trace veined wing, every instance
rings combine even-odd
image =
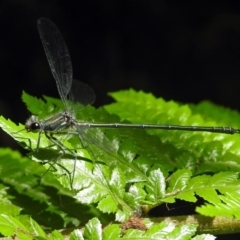
[[[72,65],[70,56],[69,52],[62,35],[54,23],[50,20],[46,18],[40,18],[37,23],[38,28],[42,42],[51,70],[56,82],[60,97],[63,101],[65,108],[68,109],[67,96],[70,91],[72,84]]]

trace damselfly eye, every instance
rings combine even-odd
[[[25,129],[28,131],[38,131],[40,128],[40,124],[38,120],[37,116],[33,115],[28,119],[27,120],[25,124]]]
[[[36,122],[34,124],[33,122],[30,126],[30,128],[33,132],[33,130],[39,130],[40,128],[40,124]]]
[[[40,124],[37,122],[33,122],[35,123],[27,124],[25,126],[26,130],[29,131],[35,132],[39,130],[40,128]]]

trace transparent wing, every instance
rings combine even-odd
[[[76,80],[74,79],[72,83],[72,87],[70,91],[69,97],[72,102],[74,103],[79,102],[84,105],[84,106],[93,104],[95,100],[95,93],[93,89],[88,85],[85,83],[81,81]]]
[[[54,23],[50,20],[46,18],[40,18],[37,22],[37,24],[41,39],[51,70],[56,82],[60,97],[63,101],[66,109],[68,107],[67,100],[67,96],[71,88],[72,84],[72,67],[71,60],[68,49],[60,32]]]

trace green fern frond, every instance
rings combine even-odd
[[[10,187],[13,195],[27,196],[27,204],[16,202],[15,204],[27,210],[34,217],[33,211],[29,207],[31,201],[42,201],[46,212],[48,212],[47,206],[51,203],[50,213],[65,217],[64,224],[68,225],[80,224],[84,213],[84,217],[99,216],[100,221],[95,219],[86,226],[88,230],[83,233],[76,230],[71,237],[81,236],[83,240],[85,234],[96,231],[97,237],[103,236],[101,221],[112,218],[111,214],[115,214],[115,219],[121,222],[125,221],[142,209],[146,214],[150,209],[165,203],[174,203],[178,198],[187,202],[196,202],[199,197],[206,202],[195,210],[199,213],[206,216],[226,216],[239,218],[237,212],[239,195],[240,145],[240,136],[215,133],[159,130],[82,128],[79,133],[71,129],[68,135],[64,132],[60,132],[53,135],[67,148],[64,154],[58,146],[52,144],[42,133],[38,151],[36,151],[39,133],[25,132],[23,125],[17,125],[1,116],[0,121],[1,128],[19,142],[22,146],[31,151],[28,157],[41,162],[48,162],[47,169],[31,160],[18,155],[11,155],[9,151],[7,159],[17,163],[11,165],[3,163],[2,167],[12,174],[6,174],[1,177],[1,182],[4,187]],[[104,123],[121,122],[152,124],[168,124],[181,125],[212,126],[227,125],[237,127],[235,119],[225,117],[218,121],[221,114],[220,108],[210,104],[196,106],[179,104],[172,101],[167,102],[162,99],[157,99],[153,95],[129,90],[110,94],[117,102],[98,109],[89,106],[77,112],[76,117],[79,121],[100,122]],[[45,101],[35,98],[23,92],[23,99],[30,111],[41,119],[58,112],[62,109],[62,101],[44,96]],[[114,228],[114,234],[120,238],[135,236],[139,239],[152,235],[157,228],[156,235],[161,237],[166,228],[161,225],[150,228],[144,232],[137,230],[128,230],[123,234],[118,226],[110,225],[109,228]],[[65,201],[74,203],[82,213],[71,208],[67,211],[60,205]],[[175,237],[180,234],[185,234],[182,228],[174,225],[171,231]],[[187,225],[187,240],[196,232],[196,228]],[[61,192],[61,203],[51,202],[50,199],[56,199],[56,192]],[[240,119],[240,115],[227,109],[226,114]],[[72,191],[65,188],[70,186],[69,178],[74,173],[74,177],[72,185]],[[26,187],[33,190],[25,193]],[[93,228],[93,224],[98,225],[98,230]],[[212,113],[206,117],[207,109]],[[53,189],[49,197],[47,193],[50,189]],[[53,224],[49,222],[52,228],[58,226]],[[110,214],[108,219],[104,214]],[[80,141],[79,136],[84,142]]]

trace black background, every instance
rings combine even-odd
[[[155,96],[185,102],[198,102],[207,98],[216,103],[240,110],[240,11],[239,6],[229,2],[225,3],[196,1],[192,2],[154,0],[150,1],[139,0],[84,1],[59,1],[49,0],[30,1],[8,0],[0,2],[0,63],[1,69],[0,84],[0,114],[11,119],[16,122],[24,123],[29,114],[21,100],[22,90],[39,97],[43,94],[58,97],[57,89],[53,78],[41,43],[36,24],[38,18],[43,17],[50,18],[58,27],[62,33],[69,49],[73,65],[74,77],[91,85],[97,94],[96,106],[108,103],[112,100],[107,96],[107,92],[131,88],[152,92]],[[1,133],[1,145],[17,147],[6,135]]]

